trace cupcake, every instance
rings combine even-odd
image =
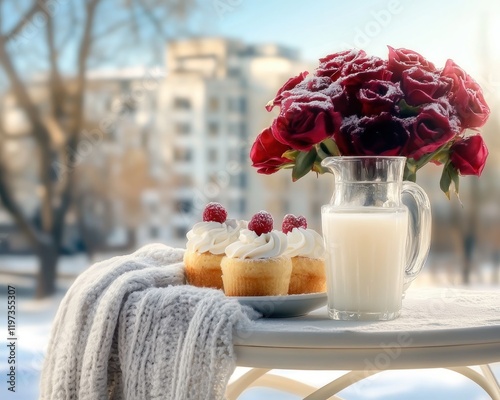
[[[284,254],[287,247],[287,240],[286,235],[279,231],[273,229],[273,219],[269,213],[262,211],[253,216],[246,229],[241,230],[238,240],[227,247],[225,252],[226,256],[222,260],[221,264],[224,289],[225,294],[229,296],[258,296],[287,295],[292,267],[290,257]]]
[[[298,294],[324,292],[326,291],[326,280],[324,256],[325,252],[324,242],[322,236],[315,231],[307,228],[307,220],[302,216],[297,217],[291,214],[287,214],[284,218],[282,226],[282,230],[287,236],[288,245],[285,254],[291,257],[292,263],[292,271],[288,294]]]
[[[208,287],[222,289],[223,287],[221,275],[221,263],[226,247],[238,239],[239,233],[242,227],[246,226],[245,221],[240,222],[232,219],[227,219],[227,211],[218,203],[208,203],[204,210],[203,217],[203,222],[196,223],[193,227],[187,234],[187,248],[184,257],[186,279],[189,284],[200,287]]]

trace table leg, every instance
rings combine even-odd
[[[228,400],[236,400],[242,392],[248,388],[252,383],[265,374],[271,370],[269,369],[258,368],[254,368],[249,371],[233,382],[227,386],[226,392],[226,396]]]
[[[497,382],[488,366],[488,369],[492,376],[493,380],[492,382],[491,377],[484,376],[472,369],[468,367],[448,367],[447,369],[454,371],[463,375],[476,383],[484,389],[493,400],[500,400],[500,395]],[[481,369],[484,374],[484,370],[481,365]]]
[[[351,371],[324,386],[308,396],[303,400],[325,400],[331,398],[339,392],[357,382],[383,371]]]
[[[281,376],[272,374],[266,374],[271,370],[259,369],[253,369],[251,370],[229,385],[226,391],[226,396],[228,400],[235,400],[247,389],[251,387],[260,386],[279,390],[305,397],[317,390],[317,388],[306,384],[296,380]],[[344,400],[338,396],[328,397],[332,400]]]
[[[485,377],[490,383],[492,387],[496,393],[496,394],[500,399],[500,384],[498,380],[495,376],[490,366],[491,365],[481,365],[480,367]]]
[[[343,400],[335,394],[346,388],[362,380],[380,372],[382,370],[364,371],[351,371],[324,386],[319,389],[292,379],[275,375],[266,375],[271,369],[253,368],[228,386],[226,394],[228,400],[236,400],[242,392],[251,387],[260,385],[265,387],[269,387],[303,396],[307,396],[303,400]],[[500,400],[500,386],[489,365],[480,365],[482,375],[469,367],[450,367],[446,368],[462,375],[473,381],[483,388],[493,400]]]

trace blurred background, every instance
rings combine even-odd
[[[500,73],[500,3],[495,0],[444,0],[439,2],[399,0],[354,2],[319,0],[312,3],[292,0],[0,0],[0,253],[0,309],[5,310],[6,285],[16,286],[19,303],[20,332],[25,331],[24,376],[29,382],[36,381],[52,317],[65,290],[82,270],[97,260],[129,252],[149,242],[159,242],[184,247],[186,231],[200,218],[205,203],[216,200],[226,206],[231,217],[246,219],[263,208],[273,213],[277,226],[287,212],[305,215],[312,227],[320,230],[320,206],[328,202],[332,192],[332,177],[310,175],[293,184],[288,170],[270,176],[258,175],[250,165],[248,153],[255,137],[276,116],[263,108],[289,76],[317,67],[317,59],[335,51],[356,47],[386,59],[388,45],[416,50],[440,67],[450,57],[480,83],[493,113],[482,132],[491,153],[481,179],[470,177],[461,179],[460,200],[453,196],[450,202],[439,189],[440,169],[432,165],[425,167],[416,180],[430,195],[433,212],[433,236],[431,253],[424,272],[414,285],[467,285],[498,288],[500,281]],[[36,398],[36,385],[27,385],[22,399]]]

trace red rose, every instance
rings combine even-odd
[[[323,91],[329,88],[329,87],[332,83],[332,81],[329,77],[323,76],[325,77],[312,77],[304,81],[300,84],[297,87],[298,90],[303,89],[307,90],[311,92],[316,92]]]
[[[321,90],[321,93],[329,97],[331,100],[336,111],[341,113],[343,116],[347,116],[357,114],[361,112],[361,106],[355,95],[347,92],[338,82],[335,82],[330,84],[328,88]]]
[[[408,142],[409,137],[409,133],[403,120],[393,116],[387,111],[376,116],[359,118],[354,116],[345,119],[341,127],[340,131],[334,134],[334,139],[342,155],[369,156],[373,155],[390,156],[396,156],[401,155]]]
[[[450,94],[450,100],[452,104],[456,109],[459,117],[462,123],[462,128],[479,128],[485,124],[489,116],[490,110],[484,98],[481,88],[473,78],[451,60],[447,60],[446,64],[442,72],[442,76],[452,79],[452,88]]]
[[[388,81],[372,80],[363,84],[357,93],[356,96],[362,106],[361,111],[363,115],[369,115],[378,114],[385,111],[391,111],[398,102],[402,99],[404,95],[400,88],[399,83],[395,83]]]
[[[421,55],[414,51],[406,49],[395,49],[389,46],[388,45],[389,50],[388,61],[388,68],[393,74],[393,80],[397,81],[401,78],[403,71],[416,67],[424,70],[430,72],[435,72],[436,70],[435,66]]]
[[[413,106],[418,106],[423,104],[436,102],[437,99],[447,94],[451,88],[451,82],[449,79],[441,77],[440,75],[415,67],[407,70],[402,73],[401,86],[405,95],[406,102]]]
[[[346,64],[358,58],[364,58],[367,54],[362,50],[356,50],[347,50],[329,55],[323,58],[320,58],[320,63],[316,71],[316,76],[326,76],[331,77],[332,81],[336,81],[340,77],[342,70]]]
[[[461,175],[473,175],[480,176],[484,168],[488,154],[488,150],[481,136],[479,135],[474,135],[454,143],[450,149],[450,160],[453,166],[458,170]]]
[[[283,99],[283,92],[288,91],[296,87],[299,83],[303,81],[309,73],[306,70],[298,75],[289,79],[278,91],[274,99],[266,105],[266,111],[270,111],[276,106],[280,106]]]
[[[351,62],[347,63],[342,70],[339,82],[345,87],[358,86],[370,80],[389,80],[391,77],[391,73],[387,70],[385,61],[377,57],[358,57]]]
[[[449,119],[441,108],[437,106],[431,106],[422,110],[416,117],[410,128],[410,139],[408,147],[405,151],[405,156],[418,160],[423,156],[434,152],[440,147],[451,140],[457,133],[452,126]]]
[[[307,92],[287,97],[283,100],[279,116],[273,121],[272,128],[273,134],[277,140],[297,150],[308,151],[316,144],[333,135],[339,128],[342,116],[335,110],[331,99],[327,96],[321,93],[310,93]]]
[[[279,142],[273,136],[270,128],[266,128],[258,135],[250,151],[250,157],[253,163],[252,166],[258,168],[258,173],[265,174],[271,174],[277,172],[280,166],[292,161],[282,156],[290,147]]]

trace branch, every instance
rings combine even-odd
[[[127,24],[127,19],[123,19],[107,27],[106,29],[94,34],[92,39],[94,43],[98,40],[105,38],[107,36],[127,27],[126,22]]]
[[[62,39],[60,41],[57,49],[58,53],[61,53],[66,46],[70,41],[74,39],[74,32],[75,28],[78,24],[78,19],[76,15],[75,8],[77,7],[73,6],[70,10],[69,17],[67,17],[66,33]]]
[[[43,8],[49,0],[44,0],[40,1],[34,0],[31,6],[24,16],[22,16],[18,22],[9,32],[1,36],[6,42],[8,41],[18,34],[31,19],[36,14],[41,11],[46,13],[45,9]]]
[[[10,212],[17,224],[26,235],[35,248],[41,245],[44,241],[41,235],[25,216],[20,208],[11,195],[5,177],[5,168],[0,165],[0,199],[5,208]]]
[[[40,117],[39,113],[35,105],[32,101],[27,90],[14,66],[13,62],[6,49],[6,41],[4,37],[0,37],[0,62],[11,84],[13,92],[15,95],[19,105],[23,109],[31,123],[34,133],[35,139],[42,145],[49,143],[49,136]]]
[[[5,38],[0,37],[0,63],[3,67],[10,82],[15,96],[19,106],[23,109],[30,121],[33,135],[38,144],[40,151],[40,180],[45,189],[42,200],[42,220],[44,231],[47,232],[52,229],[52,197],[50,197],[53,192],[52,188],[53,184],[52,179],[52,167],[51,163],[53,156],[51,145],[50,135],[41,118],[38,109],[32,101],[24,84],[14,66],[13,62],[6,49],[6,43]]]
[[[86,69],[86,64],[90,51],[92,43],[92,32],[96,9],[100,0],[91,0],[86,7],[86,13],[87,17],[85,23],[83,35],[78,54],[77,66],[76,93],[75,116],[73,129],[71,130],[74,134],[78,134],[78,131],[81,126],[83,119],[84,85],[85,87]]]
[[[63,162],[64,162],[67,170],[61,196],[60,205],[55,213],[53,229],[53,233],[56,244],[59,245],[61,241],[65,217],[71,203],[74,183],[75,155],[72,149],[76,149],[80,138],[80,132],[83,121],[83,114],[84,96],[86,73],[86,64],[90,53],[92,42],[92,32],[96,10],[100,0],[90,0],[86,7],[86,17],[82,39],[79,49],[78,56],[78,64],[75,95],[75,103],[72,123],[69,131],[70,135]]]
[[[151,22],[162,37],[165,37],[165,31],[164,33],[162,22],[155,16],[153,11],[146,6],[143,2],[139,1],[134,1],[137,5],[143,12],[143,13]]]
[[[50,87],[51,91],[52,113],[55,118],[62,117],[63,113],[63,106],[65,98],[65,92],[58,64],[58,54],[55,46],[54,33],[54,23],[52,15],[48,15],[47,18],[46,30],[47,34],[47,42],[49,53],[49,61],[51,73],[50,76]]]

